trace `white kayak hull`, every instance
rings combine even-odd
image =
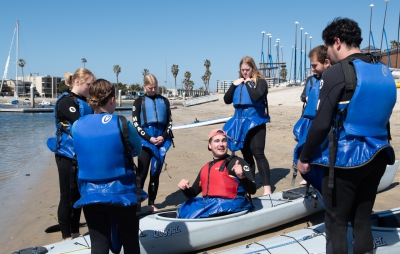
[[[326,240],[324,224],[323,223],[314,226],[287,233],[283,235],[270,238],[228,249],[217,253],[237,254],[250,253],[270,253],[275,254],[300,253],[326,253]],[[389,254],[400,253],[400,207],[371,214],[371,226],[374,244],[374,253],[379,254]],[[352,229],[349,223],[347,235],[348,253],[353,253],[353,240]]]
[[[172,130],[182,129],[189,128],[204,126],[209,125],[228,122],[227,121],[232,117],[220,117],[211,119],[206,120],[202,120],[188,123],[178,125],[174,125],[172,128]]]
[[[300,187],[289,190],[278,192],[265,196],[254,198],[252,200],[254,208],[248,211],[217,217],[201,219],[175,219],[176,211],[167,211],[149,215],[140,219],[140,243],[141,253],[187,253],[213,246],[244,237],[253,234],[299,219],[323,210],[322,205],[314,195],[312,186],[310,189],[311,194],[306,195],[306,187]],[[90,238],[88,235],[76,238],[70,241],[59,242],[45,246],[49,253],[55,253],[72,252],[77,254],[86,253],[90,253]],[[398,160],[394,165],[388,166],[384,176],[381,181],[378,190],[382,190],[388,187],[392,182],[398,166]]]

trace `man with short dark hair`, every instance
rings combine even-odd
[[[325,205],[326,253],[348,253],[347,234],[347,224],[349,219],[352,224],[354,239],[353,253],[372,253],[373,243],[370,221],[370,217],[376,196],[378,186],[387,164],[394,164],[394,151],[389,142],[388,122],[396,101],[396,85],[388,67],[380,63],[375,63],[370,55],[361,54],[359,47],[362,40],[360,28],[356,22],[347,18],[335,18],[324,30],[322,35],[329,59],[336,64],[326,70],[321,80],[321,87],[316,114],[297,164],[297,168],[303,175],[310,170],[310,162],[325,166],[322,184],[322,193]]]
[[[196,179],[191,187],[189,186],[190,182],[186,179],[182,179],[178,184],[179,189],[183,191],[184,195],[189,199],[182,204],[178,210],[178,214],[179,218],[201,218],[230,213],[240,212],[251,208],[251,204],[250,197],[246,194],[254,194],[256,191],[256,186],[249,165],[241,158],[227,154],[228,150],[226,133],[222,130],[216,129],[209,134],[208,150],[212,152],[213,160],[204,165]],[[203,198],[195,197],[202,191]]]

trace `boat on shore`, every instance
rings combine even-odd
[[[298,230],[274,237],[255,242],[250,242],[250,243],[215,253],[239,254],[248,253],[272,253],[276,254],[299,253],[325,253],[326,249],[326,237],[324,223],[322,223],[317,225]],[[400,207],[392,209],[374,213],[371,214],[371,225],[374,247],[373,253],[379,254],[400,253]],[[353,241],[352,228],[349,222],[347,233],[348,253],[353,253]]]

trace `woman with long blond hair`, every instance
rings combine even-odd
[[[234,81],[231,85],[224,97],[225,104],[229,104],[233,103],[235,110],[234,116],[223,126],[223,130],[227,133],[228,147],[233,152],[240,150],[245,161],[250,165],[253,175],[255,175],[255,159],[257,167],[263,182],[263,195],[267,195],[271,194],[270,179],[270,171],[269,164],[264,152],[265,147],[266,129],[266,123],[270,121],[268,110],[267,98],[268,88],[266,81],[262,75],[258,70],[254,61],[251,57],[247,56],[240,61],[239,68],[240,78]]]
[[[69,91],[65,92],[58,97],[54,107],[54,111],[56,130],[56,137],[48,139],[47,144],[50,150],[54,152],[59,175],[60,200],[58,208],[58,221],[61,231],[63,240],[68,240],[80,236],[79,231],[79,222],[81,214],[81,209],[73,209],[72,204],[80,198],[76,180],[76,164],[75,153],[73,147],[73,140],[70,131],[72,124],[82,116],[93,113],[91,107],[87,104],[86,99],[89,93],[89,86],[94,81],[95,77],[92,72],[84,68],[78,68],[74,74],[67,72],[65,75],[65,84],[70,87]]]

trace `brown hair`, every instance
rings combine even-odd
[[[315,55],[317,57],[317,61],[323,64],[325,63],[325,59],[327,59],[327,49],[323,46],[325,45],[320,45],[314,48],[309,52],[308,56],[310,59]]]
[[[77,80],[84,81],[90,77],[93,77],[91,78],[95,79],[95,77],[93,73],[89,70],[85,68],[80,68],[76,70],[74,74],[67,72],[64,74],[65,78],[65,84],[70,87],[72,88],[74,84],[73,80]]]
[[[89,98],[88,102],[91,107],[105,106],[109,98],[114,97],[115,97],[115,87],[113,84],[108,81],[104,79],[97,79],[90,85],[89,90]]]
[[[248,56],[246,56],[242,58],[239,65],[239,75],[242,79],[243,78],[240,70],[242,65],[242,64],[246,64],[252,68],[252,74],[251,78],[253,81],[255,85],[256,88],[257,86],[257,80],[258,78],[262,79],[264,78],[263,76],[258,70],[254,60],[250,57]]]

